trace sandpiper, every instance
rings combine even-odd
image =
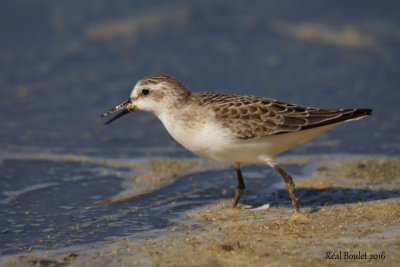
[[[264,163],[276,170],[284,180],[291,199],[294,210],[299,213],[298,201],[295,195],[295,186],[291,176],[282,169],[275,161],[276,156],[294,146],[305,142],[344,122],[361,119],[371,114],[372,109],[327,109],[303,106],[283,102],[269,98],[245,95],[232,95],[208,92],[200,93],[192,93],[180,82],[176,78],[166,75],[154,75],[138,81],[134,87],[129,98],[102,115],[104,117],[114,112],[119,111],[115,116],[106,122],[107,124],[131,112],[139,110],[153,113],[159,118],[171,136],[179,143],[194,154],[210,159],[234,164],[236,171],[238,183],[232,207],[236,207],[245,188],[244,182],[241,170],[241,164],[253,164]]]

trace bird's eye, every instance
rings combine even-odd
[[[142,89],[142,94],[146,96],[147,95],[150,93],[150,90],[146,88]]]

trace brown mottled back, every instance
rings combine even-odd
[[[365,109],[322,109],[295,105],[278,101],[274,99],[252,96],[229,95],[214,93],[192,93],[192,99],[202,106],[211,108],[216,113],[216,118],[221,121],[223,126],[230,128],[239,139],[250,139],[264,136],[280,134],[324,126],[367,115],[371,112]]]

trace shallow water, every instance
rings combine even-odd
[[[104,240],[111,237],[129,235],[149,230],[162,229],[182,221],[177,219],[182,212],[212,202],[226,198],[233,198],[236,179],[232,170],[204,170],[200,172],[184,175],[168,185],[155,190],[124,201],[102,206],[102,201],[110,198],[127,189],[124,180],[128,178],[128,172],[123,174],[124,169],[101,165],[63,161],[39,160],[7,159],[2,162],[2,172],[4,176],[2,183],[3,195],[0,199],[0,216],[7,219],[0,222],[2,241],[0,248],[1,252],[5,254],[21,251],[55,248],[59,248],[68,245],[75,245]],[[274,183],[280,182],[279,178],[264,166],[250,166],[244,168],[247,186],[251,188],[247,193],[243,200],[255,198],[254,192],[256,188],[265,187]],[[293,165],[289,170],[296,174],[296,169]],[[12,188],[20,188],[20,191],[11,191]]]
[[[0,84],[0,145],[8,150],[44,149],[124,156],[142,154],[138,149],[158,146],[175,148],[180,155],[183,151],[165,132],[161,124],[150,114],[132,114],[106,127],[99,117],[104,111],[126,99],[136,81],[144,76],[155,73],[171,73],[194,91],[214,91],[267,96],[305,105],[332,107],[368,107],[374,109],[374,116],[333,130],[320,140],[338,140],[333,146],[314,147],[306,151],[399,154],[399,148],[399,121],[398,107],[400,76],[400,50],[398,30],[399,3],[388,4],[372,1],[363,1],[361,10],[356,0],[343,6],[333,2],[321,5],[319,1],[273,3],[262,1],[254,1],[244,6],[242,2],[208,1],[170,1],[166,4],[155,2],[146,4],[133,1],[117,1],[109,6],[105,0],[87,4],[76,1],[56,3],[52,1],[37,3],[23,2],[1,3]]]
[[[0,215],[5,219],[0,222],[0,250],[5,253],[41,248],[46,249],[103,240],[111,236],[129,235],[137,231],[162,228],[172,224],[177,213],[221,199],[231,197],[234,175],[227,167],[187,175],[178,174],[179,178],[144,195],[108,206],[95,205],[99,201],[126,191],[126,179],[137,170],[129,166],[115,168],[92,162],[41,159],[41,153],[68,158],[68,154],[110,159],[122,165],[127,160],[139,162],[155,158],[185,159],[192,156],[169,137],[160,122],[150,114],[142,113],[131,114],[108,126],[103,125],[100,114],[126,98],[136,80],[153,73],[168,73],[174,75],[194,91],[214,91],[267,96],[305,105],[331,107],[368,107],[374,109],[374,116],[342,126],[309,143],[289,151],[287,155],[329,153],[374,154],[396,156],[400,153],[400,122],[398,102],[400,98],[400,37],[398,33],[400,4],[395,2],[351,1],[344,6],[334,2],[322,4],[318,1],[294,2],[255,1],[245,4],[240,1],[193,1],[145,2],[120,0],[110,4],[106,1],[91,3],[79,1],[44,1],[40,2],[18,1],[0,3],[0,151],[2,160],[0,166]],[[271,172],[259,166],[246,169],[265,176],[249,179],[257,187],[267,188],[274,180],[265,179]],[[300,172],[295,168],[288,168],[295,174]]]

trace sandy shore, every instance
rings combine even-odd
[[[77,247],[69,247],[57,250],[41,251],[3,257],[0,261],[0,266],[195,266],[324,266],[343,265],[360,266],[367,263],[372,266],[400,266],[400,159],[377,157],[345,157],[341,158],[319,157],[303,157],[301,158],[283,158],[282,163],[312,164],[319,161],[319,167],[305,178],[297,181],[298,194],[303,214],[295,215],[287,204],[284,190],[277,189],[269,195],[259,196],[253,201],[243,204],[237,209],[232,209],[230,200],[219,201],[187,212],[182,216],[179,224],[164,230],[148,232],[129,237],[119,238],[110,241]],[[263,205],[269,203],[271,199],[278,199],[273,206]],[[279,198],[285,198],[281,203]]]

